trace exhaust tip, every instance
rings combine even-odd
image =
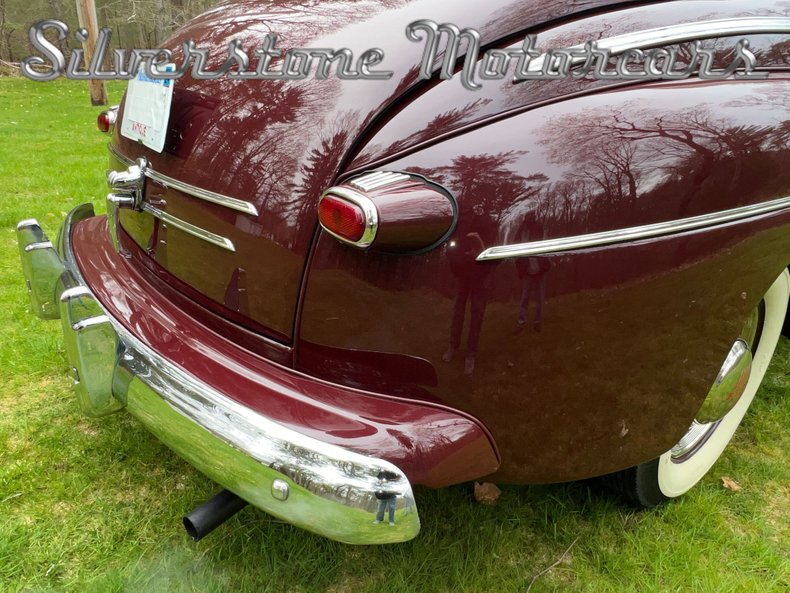
[[[228,490],[223,490],[203,504],[192,511],[183,518],[182,523],[189,537],[195,542],[199,541],[246,506],[247,502]]]
[[[199,533],[193,522],[192,522],[188,516],[184,516],[182,521],[185,529],[187,533],[192,540],[196,542],[201,540],[203,536]]]

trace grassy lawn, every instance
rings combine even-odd
[[[0,327],[0,534],[0,592],[210,591],[453,592],[525,592],[538,574],[531,591],[647,591],[786,592],[790,583],[790,341],[783,340],[761,391],[731,446],[703,482],[684,498],[655,511],[635,512],[588,483],[540,487],[505,487],[497,507],[475,504],[469,484],[436,491],[416,490],[424,530],[413,542],[389,547],[352,547],[328,541],[275,520],[249,506],[199,545],[188,540],[179,523],[183,514],[215,493],[218,487],[175,456],[124,413],[96,421],[81,416],[71,391],[58,322],[41,322],[28,313],[13,231],[18,220],[36,216],[53,238],[64,214],[74,205],[91,199],[101,212],[105,191],[106,138],[95,130],[96,108],[91,108],[84,82],[33,83],[22,79],[0,78]],[[721,476],[733,477],[744,489],[736,493],[721,487]],[[117,102],[124,87],[114,83],[109,94]]]

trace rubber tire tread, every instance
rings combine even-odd
[[[620,496],[630,505],[643,508],[653,508],[660,505],[669,500],[660,490],[657,479],[659,458],[651,461],[604,476],[600,479],[604,487]]]

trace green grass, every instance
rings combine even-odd
[[[586,483],[544,487],[505,487],[498,506],[488,508],[474,503],[470,485],[415,492],[424,527],[416,541],[390,547],[351,547],[322,539],[247,508],[200,544],[190,543],[180,528],[181,515],[213,494],[218,488],[170,452],[125,413],[95,421],[81,416],[71,391],[58,323],[39,321],[28,313],[15,244],[14,225],[21,218],[37,217],[53,236],[64,213],[78,203],[91,199],[101,211],[106,163],[105,138],[94,129],[97,108],[91,108],[84,82],[39,83],[7,78],[0,80],[0,406],[0,592],[96,591],[153,592],[166,591],[497,592],[525,592],[534,576],[562,558],[560,564],[537,580],[531,591],[648,591],[785,592],[790,583],[790,342],[783,340],[762,390],[730,448],[701,484],[685,497],[661,509],[637,513]],[[736,494],[720,487],[722,475],[731,476],[744,487]],[[113,84],[109,94],[117,102],[123,87]]]

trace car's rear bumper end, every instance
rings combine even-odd
[[[233,400],[167,360],[138,339],[102,307],[83,280],[71,248],[71,227],[82,219],[94,216],[91,204],[76,207],[66,219],[56,244],[52,244],[34,219],[21,222],[16,230],[25,279],[34,313],[45,319],[61,318],[66,348],[80,405],[85,413],[98,417],[125,408],[161,440],[206,475],[254,505],[290,523],[335,540],[355,544],[380,544],[406,541],[416,536],[421,526],[408,477],[392,463],[329,444],[290,429]],[[395,524],[375,522],[377,514],[392,503],[383,504],[375,495],[384,489],[395,502]]]

